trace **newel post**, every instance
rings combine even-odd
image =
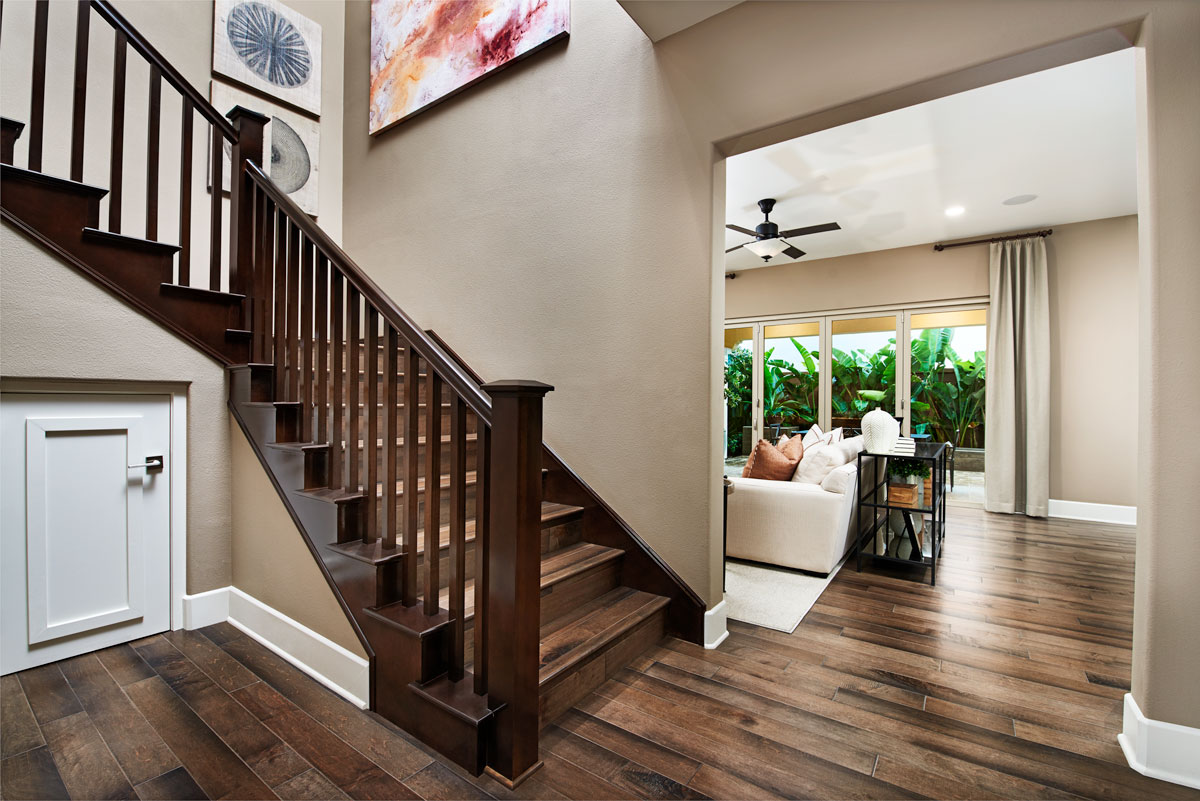
[[[536,381],[514,380],[486,383],[482,387],[492,399],[492,417],[488,475],[489,512],[487,565],[488,575],[486,622],[490,635],[487,639],[487,694],[496,718],[488,755],[488,772],[512,789],[543,764],[538,757],[540,570],[542,411],[544,395],[554,387]]]
[[[263,168],[264,142],[264,128],[271,118],[240,106],[236,106],[226,114],[239,136],[234,143],[230,169],[230,292],[245,294],[250,284],[254,247],[252,234],[254,223],[253,190],[251,180],[243,171],[243,164],[248,161]]]

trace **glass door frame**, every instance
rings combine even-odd
[[[724,321],[724,329],[752,329],[752,434],[754,443],[761,439],[764,431],[763,388],[763,355],[765,351],[765,330],[767,326],[813,323],[818,325],[820,347],[818,364],[819,374],[819,401],[818,424],[824,432],[830,430],[832,417],[832,329],[834,320],[842,320],[894,316],[896,320],[896,372],[895,409],[891,412],[902,420],[902,436],[911,436],[911,322],[914,315],[944,312],[983,310],[990,311],[988,297],[945,303],[903,304],[829,312],[729,320]]]

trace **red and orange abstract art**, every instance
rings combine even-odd
[[[470,85],[503,66],[568,34],[570,0],[372,0],[370,77],[369,132],[373,134],[407,118]]]

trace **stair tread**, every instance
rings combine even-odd
[[[365,543],[360,540],[355,540],[347,543],[330,543],[328,547],[344,555],[369,564],[378,565],[398,560],[404,556],[402,548],[399,544],[394,548],[384,549],[382,540]]]
[[[622,557],[624,552],[619,549],[586,542],[581,542],[543,555],[541,561],[541,589],[545,589],[570,578],[606,563]]]
[[[7,164],[0,164],[0,174],[5,178],[29,181],[68,189],[83,194],[101,198],[108,194],[108,190],[68,179],[33,171]]]
[[[573,668],[603,650],[633,628],[667,606],[669,598],[625,587],[618,587],[583,605],[572,614],[548,622],[541,627],[539,655],[539,684],[543,686],[566,674]]]
[[[583,507],[573,505],[550,502],[543,502],[542,509],[542,519],[543,527],[552,522],[556,525],[574,518],[584,511]]]
[[[180,246],[111,232],[86,226],[83,230],[83,239],[127,247],[143,251],[158,252],[165,256],[171,256],[180,250]]]

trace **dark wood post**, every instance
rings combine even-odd
[[[253,237],[254,219],[253,188],[250,183],[251,179],[244,174],[242,166],[247,160],[263,169],[264,128],[271,118],[240,106],[236,106],[226,114],[239,136],[234,143],[230,169],[230,292],[245,294],[252,285],[251,268],[255,243]]]
[[[489,506],[486,624],[495,636],[487,637],[488,698],[495,715],[492,746],[488,751],[488,772],[512,789],[542,765],[538,755],[540,572],[542,410],[544,395],[554,387],[535,381],[515,380],[488,383],[481,386],[492,398],[492,420],[488,459]]]

